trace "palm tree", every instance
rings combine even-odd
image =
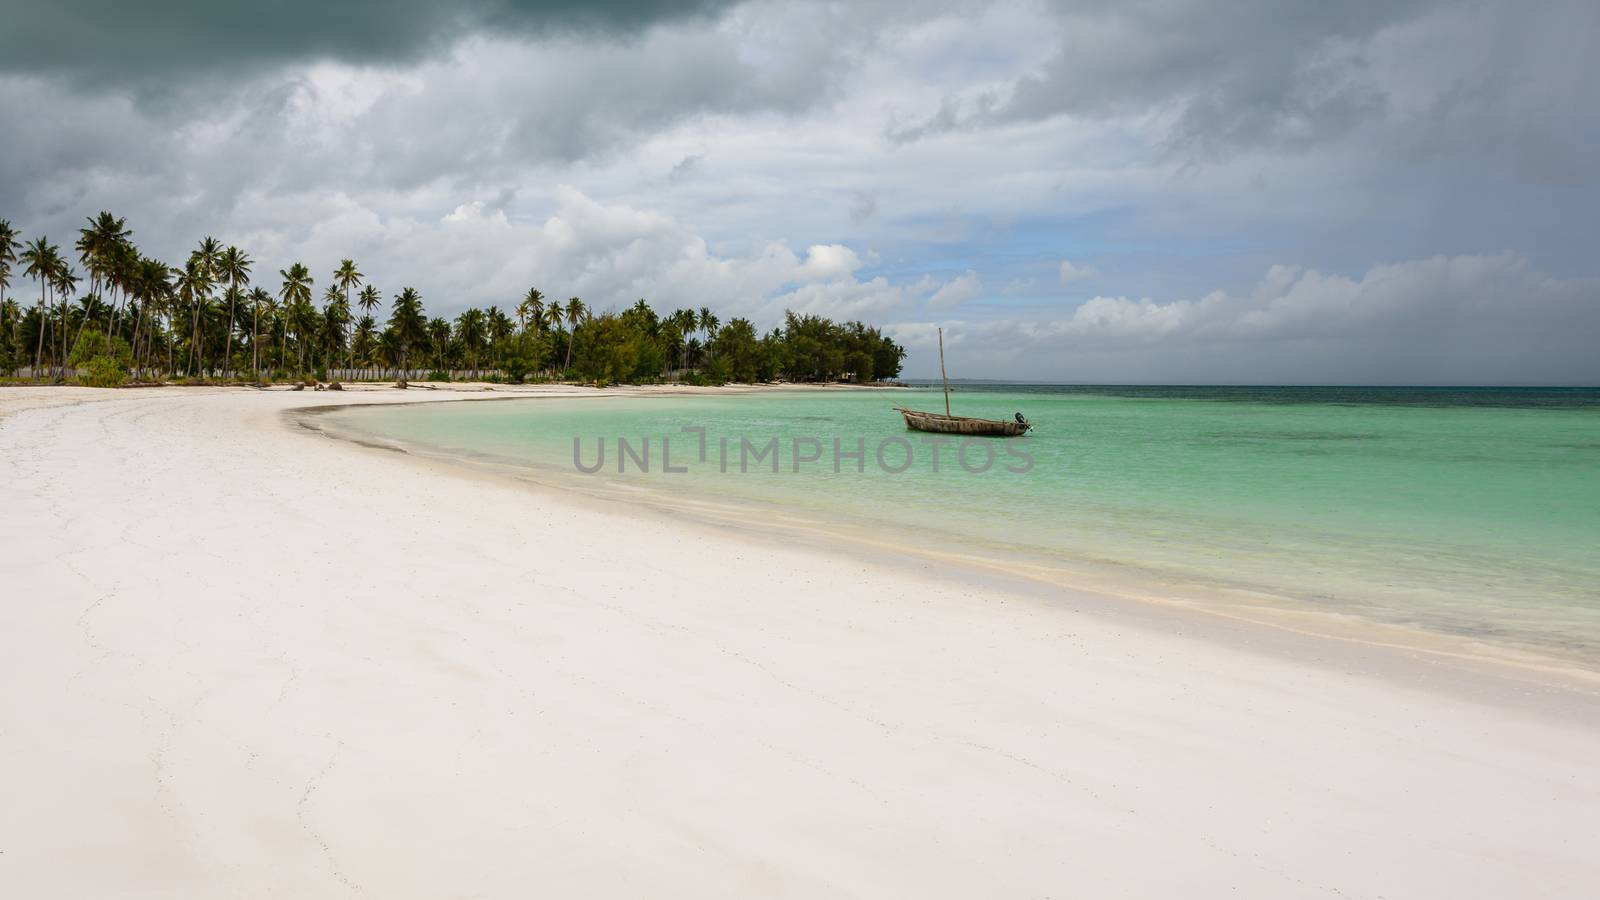
[[[375,286],[368,284],[363,288],[358,296],[357,302],[366,317],[371,318],[373,311],[377,309],[381,303],[381,294]],[[354,352],[354,343],[352,339],[352,352]]]
[[[68,362],[67,336],[69,329],[69,302],[79,283],[79,277],[74,273],[65,259],[60,259],[53,281],[53,286],[61,308],[60,363],[59,375],[64,379]]]
[[[260,342],[265,337],[269,349],[274,336],[282,333],[280,326],[280,313],[279,306],[275,297],[260,287],[251,292],[255,302],[258,318],[265,321],[258,321],[256,328],[256,341]],[[258,373],[271,366],[266,363],[262,363],[258,357]],[[279,363],[282,364],[282,354],[280,349]]]
[[[376,344],[377,329],[375,319],[369,315],[363,315],[356,324],[352,344],[352,351],[356,360],[360,361],[364,368],[371,360]]]
[[[10,269],[8,264],[0,264],[0,311],[16,307],[13,300],[4,299],[4,293],[10,282]],[[12,343],[15,344],[17,339],[16,324],[13,320],[12,337]]]
[[[181,311],[179,307],[175,281],[168,281],[163,292],[152,298],[155,305],[154,314],[165,321],[167,334],[166,339],[168,362],[166,369],[168,377],[176,376],[175,352],[177,343],[176,318]],[[179,269],[167,267],[167,278],[174,279],[182,274]]]
[[[294,330],[297,347],[297,373],[303,376],[306,371],[305,359],[308,343],[317,336],[321,319],[315,307],[308,297],[294,301],[284,311],[288,319],[288,325]]]
[[[47,237],[42,236],[25,245],[19,260],[25,264],[24,275],[35,279],[40,285],[40,329],[32,372],[33,377],[37,378],[41,367],[47,314],[47,291],[53,284],[54,276],[62,264],[57,246],[50,243]]]
[[[468,367],[471,371],[473,379],[477,377],[478,367],[478,355],[483,343],[485,330],[483,311],[471,307],[459,316],[456,323],[457,337],[464,352],[467,356]]]
[[[680,345],[681,361],[680,368],[687,369],[689,364],[688,360],[689,338],[696,330],[698,319],[694,311],[689,309],[678,309],[669,316],[667,321],[677,330],[680,336]]]
[[[323,368],[333,368],[336,361],[336,351],[345,348],[344,326],[350,317],[346,300],[347,293],[342,291],[337,284],[330,284],[323,294],[323,321],[319,337],[323,356]],[[337,325],[337,334],[330,333],[329,329]]]
[[[566,369],[570,369],[572,352],[575,341],[577,328],[580,322],[587,315],[587,309],[579,297],[571,297],[567,303],[566,310],[566,317],[569,327],[569,338],[567,352]]]
[[[208,365],[205,355],[206,337],[208,328],[220,320],[221,309],[214,301],[212,294],[208,291],[199,294],[195,299],[194,313],[198,327],[196,331],[194,354],[199,363],[199,375],[203,378],[208,377],[213,368]]]
[[[545,321],[546,327],[553,329],[560,329],[565,317],[563,305],[558,301],[550,303],[545,309],[543,317]]]
[[[420,295],[414,288],[406,287],[395,297],[391,312],[389,327],[398,343],[400,371],[398,381],[400,387],[405,387],[409,370],[408,354],[410,346],[426,339],[425,326]]]
[[[242,289],[249,284],[252,260],[235,246],[229,245],[218,258],[217,275],[220,281],[228,285],[227,296],[229,301],[227,339],[224,360],[224,378],[231,372],[231,346],[234,332],[235,314],[235,305],[243,296]]]
[[[13,298],[0,300],[0,332],[9,331],[11,347],[20,347],[20,323],[22,316],[20,308]],[[12,360],[13,364],[9,371],[15,376],[20,370],[20,363],[17,357],[13,355]],[[0,267],[0,282],[9,276],[8,270]]]
[[[543,300],[544,296],[537,288],[530,287],[524,298],[516,309],[521,329],[525,331],[530,321],[536,325],[541,321],[544,308]]]
[[[381,296],[379,291],[372,285],[367,285],[360,293],[358,297],[358,304],[362,309],[364,314],[370,315],[381,303]]]
[[[216,275],[223,248],[219,241],[207,235],[199,244],[196,250],[191,253],[190,261],[201,280],[204,290],[194,296],[192,307],[193,315],[193,333],[191,349],[201,345],[201,318],[210,290],[214,288],[216,281]],[[192,354],[197,367],[203,366],[203,361]]]
[[[706,335],[704,345],[708,358],[713,355],[711,351],[717,329],[720,323],[718,317],[707,307],[701,307],[698,322],[700,328]]]
[[[215,238],[207,236],[198,244],[197,249],[190,254],[200,261],[214,277],[223,252],[223,246]]]
[[[346,348],[346,327],[350,317],[342,295],[335,292],[335,296],[325,304],[322,314],[319,341],[324,369],[337,365],[338,358]]]
[[[21,245],[17,238],[17,233],[8,220],[0,220],[0,303],[4,302],[5,289],[9,286],[9,279],[11,266],[16,260],[16,251]]]
[[[350,290],[360,285],[364,279],[364,275],[358,271],[353,260],[349,259],[343,259],[334,274],[333,281],[343,293],[348,303]]]
[[[333,276],[334,283],[342,289],[344,297],[345,325],[347,329],[352,319],[350,315],[350,292],[352,288],[359,286],[364,278],[363,273],[359,272],[353,259],[342,259]],[[347,355],[347,369],[351,363]],[[351,346],[347,336],[347,347]]]
[[[374,351],[377,363],[387,363],[378,367],[380,372],[392,367],[396,374],[397,378],[401,376],[401,367],[403,363],[403,348],[397,334],[393,328],[386,328],[376,336]]]
[[[269,306],[272,302],[272,296],[259,286],[252,289],[247,298],[250,303],[252,311],[252,321],[251,342],[253,373],[258,382],[260,378],[259,341],[261,335],[260,328],[260,313],[264,306]]]
[[[123,303],[129,299],[129,290],[137,275],[141,257],[131,241],[124,240],[115,247],[110,267],[109,278],[110,287],[118,294],[112,310],[109,333],[115,335]]]
[[[79,253],[79,259],[89,273],[91,303],[98,297],[101,287],[112,279],[120,252],[127,243],[131,233],[126,227],[125,219],[115,217],[111,213],[102,211],[97,217],[85,218],[89,226],[81,229],[75,246]],[[86,315],[73,342],[73,350],[82,337],[83,329],[87,326],[89,317]]]
[[[222,367],[223,378],[227,379],[231,375],[232,343],[234,335],[235,315],[235,309],[246,297],[245,293],[239,286],[229,285],[225,290],[223,296],[226,301],[227,319]]]
[[[432,346],[434,369],[447,370],[448,366],[447,356],[452,334],[451,323],[443,317],[437,317],[430,320],[428,324],[429,339]]]
[[[294,310],[303,304],[308,306],[311,301],[311,289],[313,279],[305,264],[296,262],[288,269],[279,271],[282,282],[279,295],[283,302],[282,306],[285,316],[292,320],[294,316]],[[280,351],[280,364],[286,356],[286,347]],[[282,336],[286,342],[289,328],[285,327]],[[301,358],[303,362],[303,352]]]
[[[134,345],[137,353],[141,328],[145,336],[146,362],[153,342],[155,323],[153,319],[148,327],[144,327],[144,320],[160,309],[172,293],[171,276],[173,271],[163,263],[155,259],[141,258],[135,267],[131,282],[140,303],[139,315],[135,323]]]
[[[514,332],[511,320],[500,311],[497,306],[491,306],[487,313],[486,320],[486,330],[491,343],[496,370],[500,369],[504,356],[504,350],[507,340]]]
[[[178,301],[191,311],[192,327],[186,372],[191,375],[202,374],[203,361],[197,356],[201,345],[201,319],[202,309],[214,286],[211,269],[199,252],[192,255],[179,275],[175,287]]]
[[[11,339],[13,343],[17,340],[19,323],[21,316],[20,308],[13,299],[0,300],[0,332],[4,332],[9,325]]]

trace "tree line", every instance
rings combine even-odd
[[[789,312],[782,326],[762,333],[746,318],[721,319],[707,307],[659,313],[642,299],[622,311],[595,313],[581,298],[554,299],[531,287],[511,304],[467,309],[453,319],[428,316],[418,290],[405,286],[387,299],[352,260],[344,259],[319,289],[313,273],[300,261],[263,278],[250,254],[207,236],[178,267],[141,254],[124,219],[104,212],[87,219],[73,246],[81,276],[63,250],[44,235],[24,242],[8,222],[0,219],[0,371],[44,381],[113,385],[127,382],[299,379],[413,379],[564,380],[611,383],[878,380],[898,377],[905,350],[873,326]],[[22,303],[11,289],[13,275],[32,281],[39,295]]]

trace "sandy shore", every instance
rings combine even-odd
[[[327,403],[456,399],[458,393],[0,389],[0,894],[19,897],[819,897],[1591,897],[1600,894],[1600,719],[1594,697],[1263,630],[1196,628],[1192,619],[1084,596],[1026,594],[594,507],[434,467],[402,454],[366,451],[287,425],[282,411]]]

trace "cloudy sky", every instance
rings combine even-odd
[[[65,245],[86,216],[105,208],[127,217],[141,248],[177,262],[206,234],[249,250],[261,275],[304,260],[322,280],[348,255],[388,294],[413,284],[435,314],[495,303],[509,308],[530,285],[603,308],[646,298],[659,308],[708,305],[771,326],[786,308],[881,323],[909,347],[908,376],[936,375],[935,327],[944,326],[953,375],[1094,382],[1600,383],[1600,65],[1600,5],[1591,0],[1114,0],[615,3],[243,0],[0,0],[0,218]]]

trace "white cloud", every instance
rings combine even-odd
[[[1059,277],[1062,284],[1077,280],[1092,277],[1098,273],[1091,267],[1081,266],[1075,264],[1070,261],[1064,260],[1059,265]]]
[[[781,241],[769,241],[745,253],[717,253],[695,229],[670,216],[621,204],[602,204],[570,185],[556,188],[556,209],[542,222],[521,221],[481,198],[459,203],[436,223],[405,216],[379,216],[347,197],[251,197],[256,213],[269,221],[307,216],[317,225],[288,239],[273,225],[245,242],[273,260],[256,271],[266,277],[290,260],[304,260],[320,278],[351,253],[380,289],[392,294],[403,285],[417,286],[433,314],[451,315],[468,305],[511,305],[531,285],[553,296],[581,296],[597,310],[627,306],[642,296],[659,309],[712,305],[726,318],[743,314],[764,327],[778,323],[787,308],[839,318],[877,318],[910,311],[917,300],[940,286],[926,278],[899,284],[883,277],[857,278],[864,261],[854,249],[841,245],[814,245],[802,257]]]
[[[1273,266],[1249,293],[1214,292],[1199,298],[1159,302],[1147,298],[1095,297],[1058,319],[945,323],[947,346],[961,359],[963,370],[1004,377],[1086,381],[1166,381],[1471,384],[1594,383],[1600,380],[1600,354],[1594,353],[1593,336],[1600,333],[1600,278],[1561,279],[1539,272],[1521,256],[1510,252],[1485,256],[1434,257],[1374,267],[1358,279],[1285,266]],[[914,348],[925,348],[932,323],[898,325],[894,332]]]
[[[982,294],[984,289],[980,279],[974,271],[970,270],[941,286],[928,298],[928,308],[933,309],[951,309]]]
[[[836,244],[811,246],[808,250],[803,269],[808,278],[820,280],[830,280],[844,278],[852,274],[862,266],[862,262],[856,253],[848,247]]]

